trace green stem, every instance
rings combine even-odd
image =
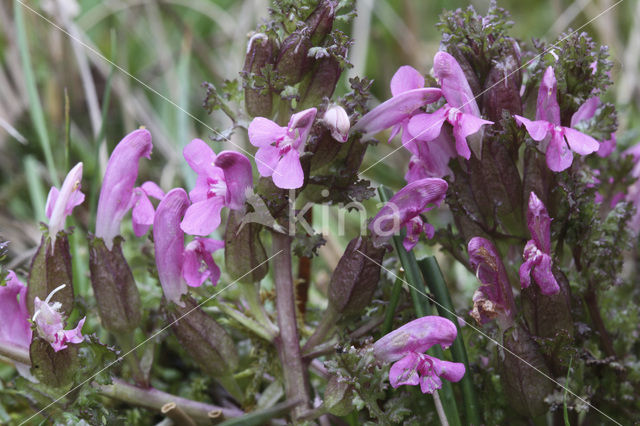
[[[382,328],[382,334],[385,335],[391,332],[392,327],[393,323],[393,319],[399,302],[400,296],[402,289],[402,282],[401,278],[397,278],[392,289],[390,300],[385,312],[384,322]]]
[[[465,374],[460,382],[464,404],[465,415],[468,424],[481,425],[481,417],[479,413],[479,407],[465,345],[462,334],[448,289],[445,281],[436,259],[432,256],[422,259],[418,261],[419,267],[426,282],[437,303],[436,305],[439,315],[451,320],[457,327],[459,338],[455,339],[451,346],[451,351],[454,362],[464,363],[467,374]]]
[[[128,353],[130,354],[125,357],[131,371],[132,376],[137,385],[144,387],[148,387],[149,385],[148,379],[141,369],[139,359],[136,352],[130,352],[134,347],[134,332],[129,332],[113,333],[123,353]]]
[[[266,329],[263,325],[252,319],[248,317],[242,313],[223,303],[219,303],[218,306],[223,312],[240,323],[246,328],[267,341],[272,342],[275,336],[275,334]]]
[[[259,287],[259,283],[239,283],[240,287],[250,308],[251,313],[258,322],[274,336],[278,334],[278,329],[268,316],[260,300]]]
[[[407,252],[402,245],[403,235],[394,235],[392,241],[396,252],[405,272],[406,282],[409,284],[411,296],[416,314],[418,318],[428,315],[431,311],[426,294],[425,287],[420,271],[413,252]],[[452,384],[444,379],[441,390],[442,404],[448,420],[451,425],[458,426],[462,425],[459,415]],[[379,194],[382,201],[387,202],[391,197],[390,191],[383,186],[379,186]],[[441,347],[436,345],[429,349],[428,353],[438,358],[443,358],[444,353]]]

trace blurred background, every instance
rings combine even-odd
[[[201,83],[208,81],[221,88],[225,80],[238,78],[250,34],[268,15],[268,0],[84,0],[0,1],[0,238],[11,241],[8,267],[24,271],[40,239],[39,221],[43,221],[46,197],[51,185],[58,185],[70,167],[81,160],[84,164],[83,190],[88,200],[74,212],[73,225],[91,230],[103,170],[110,151],[125,134],[142,125],[151,131],[155,147],[151,161],[142,161],[139,181],[155,179],[163,189],[193,185],[194,175],[182,159],[181,150],[194,136],[208,141],[219,132],[225,133],[231,122],[218,111],[209,115],[202,106],[206,92]],[[637,141],[639,101],[640,3],[635,0],[577,0],[527,1],[505,0],[497,3],[511,13],[513,21],[512,36],[529,43],[533,37],[553,43],[562,32],[579,28],[610,48],[615,83],[605,99],[618,104],[620,116],[619,146],[625,147]],[[372,105],[389,97],[389,80],[398,67],[407,63],[428,74],[441,37],[435,25],[442,10],[471,6],[484,14],[490,5],[486,1],[357,0],[357,18],[339,25],[356,40],[349,54],[353,67],[347,75],[374,79]],[[366,172],[366,178],[399,189],[409,156],[403,149]],[[329,238],[322,265],[333,267],[350,236]],[[363,169],[394,149],[400,141],[382,143],[368,151]],[[229,136],[235,145],[250,146],[242,129]],[[85,244],[75,232],[73,245],[77,256],[86,256]],[[85,262],[73,262],[78,278],[86,277]],[[236,148],[227,142],[216,142],[215,151]],[[343,76],[337,94],[347,91],[347,76]]]

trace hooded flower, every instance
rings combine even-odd
[[[132,208],[135,201],[134,187],[138,172],[138,160],[143,157],[150,158],[152,148],[151,135],[146,129],[139,129],[130,133],[121,140],[115,148],[108,162],[103,181],[98,204],[96,220],[96,237],[102,238],[110,251],[113,246],[113,239],[120,233],[120,224],[125,214]],[[146,219],[134,217],[134,223],[144,223]],[[135,212],[145,212],[139,209]]]
[[[441,377],[453,382],[461,380],[465,373],[464,364],[439,360],[423,353],[431,347],[439,343],[443,349],[448,348],[457,336],[457,330],[454,324],[448,319],[437,316],[426,316],[410,322],[383,337],[373,344],[373,357],[382,362],[394,362],[390,369],[389,378],[392,387],[396,388],[401,385],[420,385],[422,393],[431,393],[442,387]]]
[[[388,100],[373,109],[359,120],[352,130],[363,132],[366,138],[385,129],[392,127],[389,141],[401,131],[403,146],[410,141],[411,137],[406,128],[410,118],[422,107],[438,100],[443,95],[439,88],[424,88],[425,81],[423,76],[416,70],[410,66],[401,66],[393,76],[390,84],[392,97]]]
[[[350,127],[349,117],[344,108],[338,105],[331,105],[326,111],[322,120],[325,125],[331,132],[332,137],[337,141],[343,143],[347,141]]]
[[[442,132],[437,138],[427,143],[419,143],[413,142],[405,145],[413,155],[410,159],[407,173],[405,175],[405,179],[408,183],[425,178],[442,178],[452,173],[448,165],[450,159],[456,156],[455,151],[448,137]]]
[[[524,262],[521,266],[519,272],[522,289],[530,286],[532,276],[540,288],[542,294],[549,295],[555,294],[559,292],[560,288],[552,272],[551,244],[550,239],[550,228],[551,220],[544,205],[539,199],[534,192],[531,192],[528,206],[527,219],[527,225],[532,235],[532,239],[528,241],[525,247],[523,255]]]
[[[532,139],[539,142],[543,141],[540,148],[546,152],[546,159],[549,169],[555,172],[560,172],[571,166],[573,159],[572,150],[581,155],[587,155],[599,150],[600,146],[599,142],[593,138],[573,128],[576,123],[595,112],[597,98],[592,98],[575,113],[571,121],[571,127],[560,126],[560,110],[557,100],[557,83],[553,69],[550,65],[545,72],[539,90],[537,104],[536,122],[514,114],[516,122],[520,125],[524,125]]]
[[[264,177],[272,177],[274,183],[278,188],[289,189],[300,188],[304,182],[304,175],[300,161],[300,156],[314,121],[317,112],[316,108],[310,108],[292,115],[287,127],[282,127],[265,117],[257,117],[249,124],[248,134],[251,144],[259,148],[256,153],[256,162],[259,173]]]
[[[166,299],[180,306],[185,306],[180,297],[187,292],[187,286],[199,286],[209,278],[215,286],[220,276],[220,271],[213,259],[211,253],[223,247],[223,242],[204,238],[196,238],[185,249],[184,242],[184,233],[180,227],[180,223],[189,206],[189,202],[186,192],[179,187],[166,194],[158,206],[155,216],[153,230],[156,263],[159,279]]]
[[[512,325],[515,312],[515,307],[512,289],[503,263],[494,245],[486,239],[481,237],[473,237],[468,244],[468,250],[470,263],[482,285],[473,295],[473,308],[470,314],[480,325],[495,319],[504,330]]]
[[[467,141],[467,137],[476,133],[481,130],[482,126],[493,122],[480,118],[480,112],[472,92],[463,71],[453,56],[445,52],[438,52],[434,58],[434,72],[440,83],[443,95],[448,102],[444,106],[431,114],[425,113],[416,115],[408,122],[408,131],[416,139],[423,141],[432,141],[439,137],[445,120],[452,125],[456,150],[458,154],[466,159],[470,158],[471,152]]]
[[[432,209],[432,204],[437,206],[444,200],[448,186],[444,180],[436,178],[427,178],[412,182],[396,193],[382,208],[369,224],[369,228],[373,235],[374,245],[379,246],[385,242],[402,228],[406,228],[407,233],[403,243],[405,250],[411,250],[417,243],[420,235],[423,231],[429,239],[434,236],[434,229],[432,225],[425,223],[420,215]]]
[[[52,187],[49,192],[46,204],[46,214],[49,219],[49,234],[51,239],[52,251],[55,244],[55,240],[58,232],[65,227],[66,217],[71,214],[74,207],[80,204],[84,201],[85,195],[80,191],[83,168],[83,164],[80,162],[68,173],[63,183],[60,192],[56,187]]]
[[[36,329],[40,337],[48,341],[56,352],[68,348],[67,343],[71,343],[75,344],[80,343],[84,340],[81,330],[87,317],[82,318],[78,323],[75,329],[69,330],[64,330],[64,318],[60,310],[62,306],[59,302],[51,302],[52,296],[58,291],[62,289],[66,285],[62,285],[50,293],[44,301],[40,300],[37,296],[35,299],[34,306],[35,312],[32,320],[36,325]]]
[[[252,187],[253,179],[250,161],[244,155],[233,151],[224,151],[216,155],[210,147],[203,141],[199,139],[195,139],[184,148],[183,154],[188,164],[197,174],[196,186],[189,194],[192,204],[188,207],[180,227],[187,234],[203,236],[210,234],[220,225],[222,208],[226,206],[235,210],[240,210],[244,206],[246,189]]]

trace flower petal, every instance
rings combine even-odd
[[[555,172],[560,172],[570,167],[572,163],[573,157],[572,153],[560,132],[553,130],[551,132],[552,136],[546,151],[546,161],[549,169]]]
[[[142,237],[148,230],[148,229],[153,223],[155,212],[154,208],[145,191],[140,188],[136,188],[134,191],[134,205],[132,211],[132,224],[135,236],[137,237]]]
[[[443,95],[450,106],[461,109],[465,113],[480,117],[480,112],[466,77],[462,69],[455,58],[446,52],[438,51],[434,57],[433,71],[441,86]]]
[[[9,270],[6,279],[6,286],[0,286],[0,311],[3,319],[0,323],[0,342],[8,343],[28,350],[32,336],[32,332],[26,303],[27,297],[27,287],[21,283],[14,272]]]
[[[289,122],[288,127],[288,132],[292,133],[298,128],[299,134],[298,139],[301,145],[305,143],[314,121],[317,112],[317,108],[310,108],[292,115]],[[297,145],[296,148],[300,148]]]
[[[216,157],[215,165],[223,170],[227,188],[226,201],[229,208],[236,210],[243,209],[246,197],[246,189],[253,187],[253,179],[251,163],[243,154],[233,151],[223,151]]]
[[[570,128],[563,128],[566,139],[570,148],[575,152],[581,155],[587,155],[592,153],[598,151],[600,144],[597,140],[577,130]]]
[[[541,141],[545,138],[549,131],[550,127],[549,122],[545,121],[532,121],[518,115],[514,115],[515,121],[520,125],[524,125],[527,131],[533,140],[537,141]]]
[[[158,200],[161,200],[164,196],[165,195],[163,190],[154,182],[150,181],[145,181],[141,186],[141,187],[147,195]]]
[[[533,268],[532,275],[535,281],[540,288],[542,294],[547,295],[557,294],[560,290],[560,288],[552,272],[552,260],[549,254],[542,253],[540,257],[538,265]]]
[[[256,117],[251,122],[248,129],[248,135],[251,144],[257,147],[264,147],[272,144],[272,143],[285,137],[287,131],[287,127],[282,127],[267,118],[261,117]]]
[[[264,177],[271,177],[281,157],[280,153],[280,149],[273,146],[263,146],[257,150],[255,157],[256,159],[256,164],[259,174]]]
[[[396,361],[402,358],[409,352],[422,353],[438,343],[443,349],[449,347],[455,339],[457,335],[457,328],[453,322],[443,317],[437,316],[425,316],[412,321],[404,325],[384,336],[374,343],[373,348],[373,353],[376,359],[383,362],[391,362]]]
[[[304,180],[304,175],[300,161],[300,155],[297,150],[292,149],[282,156],[273,173],[272,178],[275,185],[280,188],[287,189],[293,189],[302,187]]]
[[[205,236],[210,234],[220,225],[221,221],[220,213],[224,204],[224,198],[215,196],[203,201],[197,202],[187,208],[180,226],[183,232],[192,235]]]
[[[424,105],[437,101],[441,96],[441,90],[436,88],[423,88],[406,91],[395,96],[374,108],[364,116],[353,126],[352,130],[362,132],[368,137],[383,130],[393,126],[410,117],[413,112]]]
[[[154,219],[153,230],[155,256],[158,275],[166,300],[184,306],[180,300],[181,296],[187,292],[187,286],[182,276],[182,272],[184,245],[184,234],[180,227],[180,222],[188,208],[189,202],[186,192],[179,187],[168,192],[158,206]],[[216,201],[222,204],[220,198],[212,198]],[[212,209],[202,209],[208,213]],[[196,204],[207,204],[202,202]]]
[[[581,121],[591,119],[594,115],[601,102],[598,96],[589,99],[582,104],[579,108],[572,116],[571,120],[570,127],[575,127],[575,125]]]
[[[216,154],[207,143],[200,139],[193,139],[183,150],[183,156],[191,168],[199,175],[206,175],[211,174],[216,158]]]
[[[414,352],[409,352],[402,358],[397,361],[390,367],[389,374],[389,380],[392,387],[396,388],[401,385],[418,385],[420,380],[417,369],[421,361],[421,355]]]
[[[425,141],[431,141],[435,139],[440,135],[442,126],[446,119],[447,112],[445,108],[441,108],[431,114],[425,113],[417,114],[410,119],[407,128],[414,139]]]
[[[52,186],[49,192],[46,203],[45,209],[47,218],[49,218],[50,219],[59,193],[58,189],[56,187]]]
[[[49,223],[49,232],[53,247],[57,233],[64,228],[67,216],[71,213],[74,207],[83,202],[84,198],[84,194],[80,191],[83,169],[83,164],[80,162],[73,167],[67,175],[62,185],[60,190],[55,198],[55,203],[51,211]]]
[[[392,96],[396,96],[404,92],[415,89],[423,88],[425,84],[425,79],[415,68],[406,65],[399,68],[391,79],[390,85]]]
[[[539,89],[537,101],[537,105],[536,120],[541,120],[549,122],[555,125],[560,125],[560,109],[557,100],[557,82],[553,69],[550,65],[545,71]]]
[[[106,168],[99,199],[96,218],[96,236],[103,239],[109,251],[113,246],[113,238],[119,234],[120,222],[131,206],[133,191],[138,172],[138,162],[143,157],[150,158],[152,148],[151,135],[146,129],[139,129],[130,133],[121,140],[113,151]]]

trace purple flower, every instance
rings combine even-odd
[[[78,323],[75,329],[69,330],[64,330],[64,318],[60,310],[62,306],[59,302],[51,302],[52,295],[66,286],[62,285],[51,292],[43,302],[36,296],[34,300],[34,315],[32,319],[36,326],[36,329],[40,337],[48,341],[56,352],[68,348],[67,343],[71,343],[76,344],[80,343],[85,339],[82,335],[81,330],[87,317],[82,318]]]
[[[434,233],[433,226],[424,222],[420,215],[430,210],[434,205],[438,206],[444,200],[448,186],[444,180],[437,178],[427,178],[412,182],[396,193],[381,209],[368,226],[373,235],[374,245],[379,246],[386,242],[393,235],[399,232],[402,227],[406,228],[407,232],[403,245],[406,250],[411,250],[417,243],[420,235],[423,231],[428,238],[432,238]]]
[[[512,325],[515,312],[515,306],[513,294],[506,270],[494,245],[486,239],[481,237],[473,237],[468,244],[468,250],[470,263],[482,285],[473,295],[473,308],[470,314],[480,325],[496,319],[501,328],[505,329]]]
[[[528,241],[525,247],[523,255],[524,262],[521,266],[519,272],[520,280],[522,288],[526,288],[530,286],[532,276],[540,288],[542,294],[549,295],[555,294],[559,292],[560,288],[552,272],[551,244],[550,239],[550,228],[551,220],[545,206],[539,199],[534,192],[531,192],[528,206],[527,219],[527,225],[532,235],[532,239]]]
[[[9,270],[5,286],[0,286],[0,315],[3,319],[0,323],[0,342],[14,345],[21,348],[28,349],[31,342],[32,334],[26,302],[27,294],[27,287],[21,283],[14,272]]]
[[[590,120],[595,114],[601,104],[600,100],[596,95],[583,103],[576,112],[572,115],[570,126],[574,128],[582,121]],[[611,133],[609,139],[601,142],[597,151],[596,154],[602,158],[608,157],[612,153],[616,146],[616,140],[615,133]]]
[[[70,215],[74,207],[80,204],[84,201],[85,195],[80,191],[83,168],[83,164],[80,162],[68,173],[63,183],[60,191],[55,187],[51,187],[46,204],[46,214],[49,219],[49,233],[53,250],[57,233],[65,227],[66,217]]]
[[[325,125],[331,132],[333,138],[337,141],[342,143],[347,142],[350,125],[349,117],[344,108],[338,105],[331,105],[326,111],[322,120]]]
[[[188,207],[180,227],[186,233],[193,235],[205,236],[213,232],[220,224],[221,220],[220,211],[226,206],[235,210],[243,209],[246,197],[245,193],[247,188],[252,187],[253,183],[251,164],[244,155],[233,151],[224,151],[216,155],[210,147],[203,141],[199,139],[195,139],[184,148],[183,154],[188,164],[197,174],[196,186],[189,194],[192,204]]]
[[[224,242],[203,238],[196,238],[184,249],[184,233],[180,227],[180,223],[189,206],[189,200],[185,191],[179,187],[168,192],[158,206],[153,225],[154,245],[158,275],[165,297],[170,301],[184,307],[181,296],[187,292],[189,286],[198,287],[209,278],[215,286],[220,276],[220,271],[213,259],[211,253],[223,247]]]
[[[560,126],[560,110],[557,100],[557,83],[553,69],[550,65],[545,72],[539,90],[537,104],[536,122],[514,114],[516,122],[520,125],[524,125],[532,139],[539,142],[544,141],[541,145],[541,149],[546,151],[546,158],[549,169],[555,172],[560,172],[571,166],[573,159],[572,150],[581,155],[587,155],[598,150],[600,146],[599,142],[593,138],[571,127]],[[571,122],[572,127],[585,117],[592,116],[595,111],[597,98],[592,98],[576,112]]]
[[[354,131],[360,131],[364,133],[364,137],[368,138],[372,135],[393,126],[389,141],[401,131],[403,146],[410,141],[411,137],[406,128],[409,120],[419,108],[436,101],[443,95],[439,88],[424,88],[425,81],[422,75],[416,70],[409,66],[401,66],[391,79],[391,98],[373,109],[359,120],[353,128]]]
[[[401,385],[420,385],[422,393],[432,393],[442,387],[441,378],[454,382],[461,380],[465,373],[465,367],[463,363],[446,362],[423,353],[438,343],[444,349],[448,348],[457,336],[456,326],[448,319],[437,316],[426,316],[412,321],[384,336],[373,344],[373,357],[382,362],[394,362],[389,371],[389,379],[392,387],[396,388]]]
[[[259,148],[256,153],[256,162],[259,173],[264,177],[272,177],[274,183],[278,188],[289,189],[301,188],[304,181],[304,175],[300,161],[300,156],[310,131],[317,112],[316,108],[311,108],[292,115],[287,127],[282,127],[265,117],[257,117],[249,124],[248,134],[251,144]]]
[[[471,153],[467,141],[467,137],[476,133],[481,130],[482,126],[493,122],[480,118],[479,109],[462,69],[453,56],[445,52],[438,52],[434,58],[434,72],[440,83],[443,95],[448,102],[444,106],[431,114],[425,113],[416,115],[408,122],[408,131],[416,139],[423,141],[432,141],[440,136],[442,127],[445,121],[452,124],[456,150],[458,154],[466,159],[470,158]]]
[[[139,129],[130,133],[121,140],[115,148],[109,160],[105,173],[98,203],[96,222],[96,237],[102,238],[110,251],[113,246],[113,239],[119,234],[120,224],[124,216],[133,205],[135,200],[134,187],[138,172],[138,160],[143,157],[149,158],[152,150],[151,135],[146,129]],[[144,218],[137,222],[142,224]],[[138,218],[134,218],[135,223]]]

